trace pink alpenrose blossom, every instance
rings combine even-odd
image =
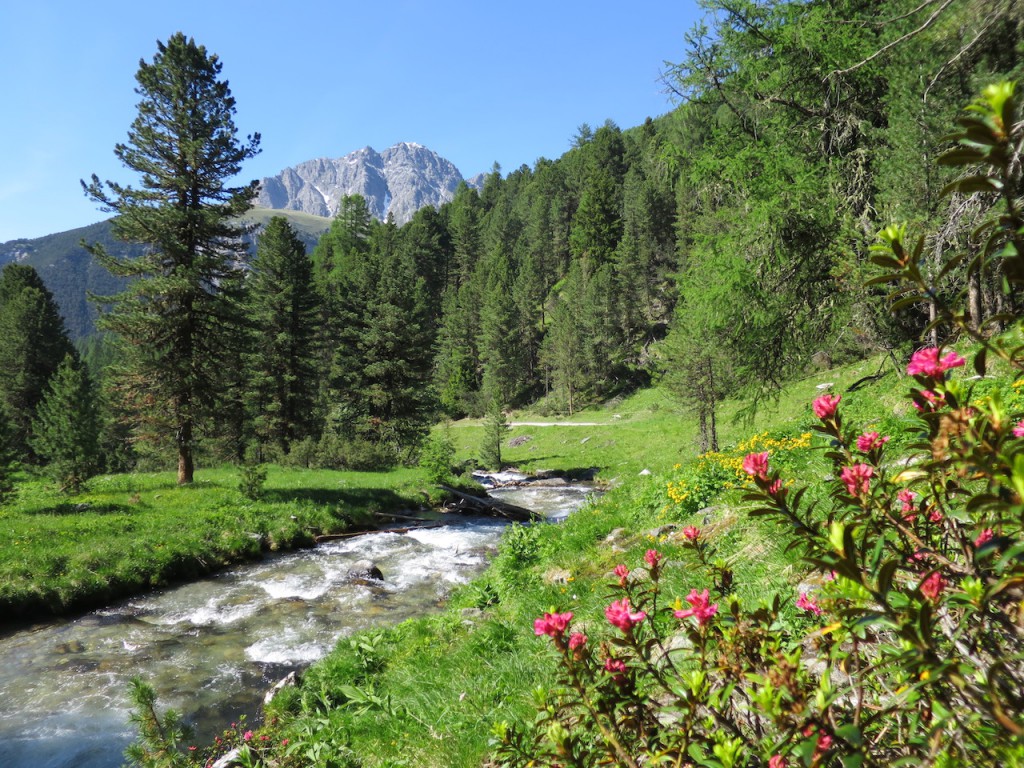
[[[1020,420],[1014,427],[1012,433],[1016,437],[1024,437],[1024,420]]]
[[[718,604],[709,604],[709,589],[704,589],[700,594],[693,588],[691,592],[685,599],[690,604],[691,608],[683,610],[678,610],[674,612],[675,618],[682,619],[692,616],[696,618],[699,626],[705,626],[717,612],[718,608]]]
[[[633,627],[643,621],[646,617],[646,613],[642,611],[633,612],[628,598],[624,598],[618,601],[614,601],[606,608],[605,613],[607,620],[614,626],[626,633],[631,632]]]
[[[650,549],[644,554],[644,559],[650,569],[654,570],[657,569],[661,562],[662,558],[661,554],[656,550]]]
[[[857,438],[856,445],[858,450],[864,453],[868,453],[875,448],[880,448],[891,439],[889,436],[882,436],[877,432],[872,431],[864,433]]]
[[[607,658],[602,668],[612,677],[613,682],[619,685],[623,685],[626,681],[626,665],[621,659],[611,658]]]
[[[947,370],[965,365],[965,360],[955,352],[951,352],[940,358],[940,350],[935,347],[930,347],[919,350],[913,354],[907,368],[908,375],[936,378],[941,376]]]
[[[830,395],[826,394],[818,397],[812,403],[812,409],[817,418],[823,420],[832,418],[835,414],[842,397],[841,395]]]
[[[919,403],[915,401],[913,404],[916,409],[921,412],[932,412],[945,405],[945,393],[936,393],[929,390],[924,390],[919,393],[929,405],[926,409]]]
[[[564,613],[545,613],[543,617],[536,619],[534,623],[535,634],[538,636],[544,635],[548,635],[554,638],[561,638],[573,617],[573,612],[566,612]]]
[[[901,512],[905,514],[914,512],[915,510],[914,504],[917,494],[914,492],[907,489],[902,489],[897,494],[897,499],[901,504]]]
[[[682,529],[681,533],[685,539],[692,542],[697,540],[700,536],[701,530],[694,526],[687,526]]]
[[[568,646],[569,646],[570,650],[575,650],[587,644],[588,639],[585,634],[579,632],[575,632],[570,635]]]
[[[874,469],[870,465],[861,463],[851,466],[844,467],[840,474],[840,478],[850,495],[854,497],[858,497],[868,495],[870,488],[870,480],[874,475]]]
[[[760,453],[751,453],[746,456],[743,461],[742,468],[746,474],[763,480],[767,480],[769,452],[762,452]]]
[[[948,584],[947,580],[937,571],[931,574],[922,581],[919,586],[920,592],[928,599],[935,602]]]
[[[769,759],[768,764],[768,768],[787,768],[788,764],[785,758],[782,755],[776,754]]]
[[[796,607],[808,612],[812,613],[816,616],[822,615],[823,611],[813,598],[809,597],[806,592],[801,592],[795,603]]]
[[[613,571],[615,576],[619,578],[619,587],[625,587],[630,571],[625,564],[618,564]]]
[[[994,533],[992,528],[985,528],[974,541],[974,545],[976,549],[981,547],[986,543],[992,540]]]

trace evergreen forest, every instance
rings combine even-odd
[[[883,288],[865,286],[873,274],[867,255],[879,229],[896,220],[925,235],[925,268],[938,272],[942,254],[954,249],[977,253],[983,244],[974,231],[986,209],[984,194],[940,195],[957,172],[934,163],[948,145],[942,135],[985,83],[1021,75],[1021,9],[1009,0],[958,2],[770,2],[706,1],[706,23],[688,32],[678,63],[666,65],[662,81],[676,108],[637,127],[581,125],[564,156],[504,172],[496,164],[479,191],[463,185],[441,210],[423,208],[404,227],[371,219],[361,197],[349,197],[309,257],[287,221],[278,218],[261,232],[247,270],[230,257],[237,231],[210,223],[201,234],[217,247],[185,302],[198,313],[171,330],[174,302],[152,323],[130,309],[153,308],[168,295],[170,274],[135,282],[125,295],[95,298],[105,315],[102,333],[73,350],[45,288],[28,267],[10,266],[3,275],[0,320],[5,326],[0,394],[17,458],[29,465],[57,464],[69,488],[91,472],[167,466],[178,450],[180,477],[190,480],[193,449],[206,465],[250,459],[339,468],[380,468],[413,461],[431,424],[531,404],[542,413],[569,413],[660,381],[700,420],[701,449],[717,447],[716,408],[725,397],[742,396],[753,410],[772,398],[788,377],[884,350],[909,352],[943,299],[967,291],[971,324],[980,329],[1015,305],[994,274],[971,273],[962,266],[944,275],[940,296],[889,312]],[[77,405],[63,417],[79,419],[89,436],[74,451],[55,448],[51,401],[62,397]],[[122,239],[174,248],[125,213],[151,204],[147,198],[113,209]],[[138,255],[117,261],[96,244],[96,257],[118,278],[160,275],[162,267]],[[117,150],[128,168],[145,169],[145,127]],[[249,187],[236,200],[216,199],[223,215],[243,212]],[[234,148],[236,168],[258,148],[258,136]],[[157,387],[177,365],[185,385]],[[96,180],[86,188],[99,202],[113,202]],[[939,323],[929,329],[935,343],[953,330]],[[72,396],[72,387],[91,387],[90,397]]]

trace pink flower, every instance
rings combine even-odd
[[[548,635],[554,638],[561,638],[573,616],[572,612],[564,613],[545,613],[543,617],[535,620],[534,626],[536,636]]]
[[[974,543],[975,548],[980,548],[986,543],[992,540],[994,533],[993,529],[989,528],[985,528],[978,536],[975,540]]]
[[[290,740],[286,738],[284,739],[282,739],[281,744],[283,746],[287,746],[290,742]]]
[[[626,665],[621,659],[608,658],[605,662],[604,669],[610,673],[624,673],[626,670]]]
[[[914,512],[914,501],[917,495],[916,493],[907,489],[902,489],[897,493],[897,498],[901,503],[901,510],[904,514]]]
[[[742,466],[745,473],[751,476],[761,479],[767,479],[769,452],[763,452],[761,453],[753,453],[749,454],[744,458]]]
[[[657,569],[661,561],[662,557],[658,550],[650,549],[645,552],[644,559],[650,569]]]
[[[1024,437],[1024,420],[1020,420],[1013,428],[1013,432],[1014,437]]]
[[[787,768],[788,764],[786,760],[782,755],[776,754],[769,759],[768,764],[768,768]]]
[[[675,618],[682,619],[692,616],[696,618],[700,627],[706,625],[717,612],[718,608],[718,604],[709,604],[709,592],[706,588],[700,594],[693,588],[690,593],[685,599],[692,607],[685,610],[678,610],[674,612]]]
[[[625,671],[626,673],[626,665],[622,660],[613,658],[607,658],[604,664],[604,670],[612,676],[612,681],[621,686],[626,682]]]
[[[614,570],[614,574],[619,578],[619,586],[623,588],[626,584],[626,581],[629,574],[629,569],[623,564],[618,564]]]
[[[939,596],[948,584],[948,583],[937,570],[923,580],[919,585],[919,590],[924,596],[930,600],[935,601]]]
[[[701,533],[700,529],[694,526],[687,526],[682,529],[682,536],[689,541],[696,541],[699,537]]]
[[[943,516],[941,512],[936,509],[932,509],[929,513],[928,518],[930,522],[935,523],[939,523],[943,521]]]
[[[954,352],[950,352],[940,359],[940,351],[936,346],[919,350],[913,354],[907,368],[908,375],[916,376],[939,377],[947,370],[965,365],[965,360]]]
[[[812,403],[812,409],[814,413],[819,419],[824,420],[834,416],[841,400],[841,395],[830,395],[826,394],[818,397]]]
[[[850,495],[856,497],[867,495],[870,489],[870,480],[874,475],[874,470],[870,465],[862,463],[842,468],[840,478]]]
[[[777,496],[783,490],[781,477],[776,479],[766,487],[766,492],[771,496]]]
[[[812,613],[816,616],[820,615],[824,612],[817,604],[814,599],[809,597],[804,591],[799,596],[795,603],[798,608]]]
[[[575,650],[583,646],[587,643],[588,639],[586,635],[580,632],[576,632],[571,634],[568,645],[571,650]]]
[[[932,412],[945,405],[945,397],[944,393],[936,393],[929,390],[924,390],[919,393],[928,402],[928,408],[924,407],[917,402],[914,402],[914,407],[921,412]]]
[[[243,740],[246,741],[250,741],[253,737],[253,732],[250,730],[248,730],[244,732],[243,736]]]
[[[880,436],[878,432],[866,432],[857,438],[856,445],[858,450],[864,453],[867,453],[876,448],[880,448],[891,439],[889,436]]]
[[[612,602],[605,610],[605,614],[608,621],[614,626],[627,633],[631,632],[633,627],[643,621],[646,617],[646,613],[642,611],[631,612],[629,598],[624,598],[620,600]]]

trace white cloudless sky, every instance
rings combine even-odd
[[[401,140],[420,143],[451,160],[467,178],[500,163],[504,173],[564,154],[581,123],[597,127],[609,118],[624,129],[673,109],[659,77],[666,63],[683,59],[686,34],[702,16],[696,0],[633,0],[629,3],[603,0],[457,0],[369,2],[242,2],[219,0],[165,2],[0,0],[0,242],[64,231],[106,218],[82,193],[79,181],[93,174],[124,183],[138,182],[113,156],[114,144],[124,141],[138,101],[134,77],[141,58],[151,62],[157,42],[180,30],[219,56],[237,102],[236,124],[241,135],[259,131],[263,153],[244,165],[241,181],[268,176],[308,159],[341,156],[368,145],[380,151]]]

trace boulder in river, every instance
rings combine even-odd
[[[372,580],[379,581],[383,581],[384,577],[378,566],[370,560],[359,560],[350,567],[347,576],[350,581],[367,581]]]

